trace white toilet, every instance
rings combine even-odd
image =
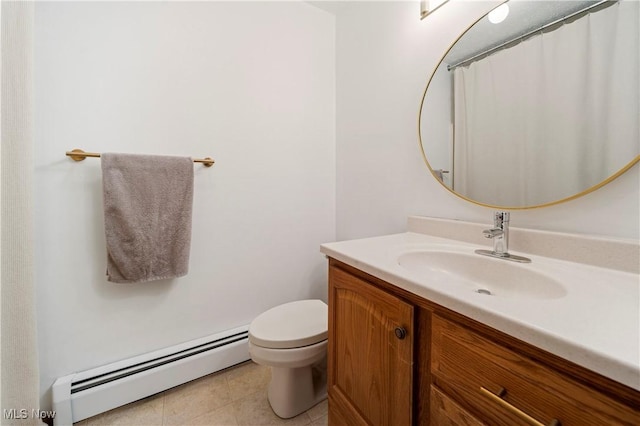
[[[279,417],[286,418],[293,417],[305,411],[326,398],[326,362],[328,327],[328,306],[320,300],[302,300],[279,305],[263,313],[253,320],[249,328],[249,350],[252,360],[259,364],[271,367],[271,380],[268,390],[268,399],[273,410]]]

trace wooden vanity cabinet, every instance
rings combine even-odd
[[[491,425],[502,426],[529,425],[584,426],[640,425],[640,392],[630,388],[447,309],[331,258],[329,265],[329,325],[328,372],[329,424],[333,426],[352,425],[400,425],[467,426]]]

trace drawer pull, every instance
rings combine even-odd
[[[533,426],[545,426],[545,425],[514,406],[502,398],[507,393],[505,388],[500,388],[498,395],[481,386],[480,392],[484,395],[511,413],[515,415],[524,421]],[[561,422],[556,419],[553,419],[548,426],[561,426]]]

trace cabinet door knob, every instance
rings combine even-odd
[[[403,340],[406,336],[406,331],[404,328],[400,327],[396,327],[395,330],[395,334],[398,339]]]

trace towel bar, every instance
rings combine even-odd
[[[85,158],[90,157],[97,158],[101,157],[101,153],[96,153],[86,152],[80,149],[74,149],[71,151],[67,151],[66,154],[67,156],[71,157],[72,160],[77,161],[83,161]],[[206,167],[211,167],[215,162],[211,157],[206,157],[202,159],[193,159],[193,163],[202,163]]]

